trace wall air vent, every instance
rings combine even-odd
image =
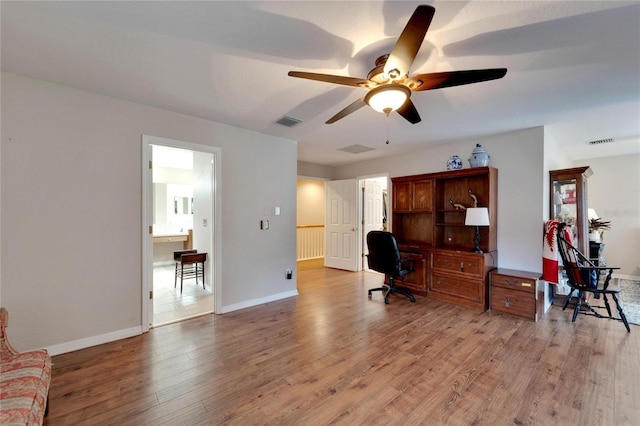
[[[586,144],[591,145],[597,145],[601,144],[610,143],[614,141],[612,138],[606,138],[608,139],[604,139],[598,140],[590,141]]]
[[[293,127],[302,122],[302,120],[298,119],[288,116],[284,116],[275,123],[288,127]]]

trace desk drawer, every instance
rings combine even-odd
[[[462,298],[476,302],[482,302],[482,290],[483,286],[481,281],[475,280],[468,280],[455,276],[433,272],[432,275],[431,290],[436,292],[445,293],[456,297],[457,298]]]
[[[483,267],[482,262],[483,258],[479,256],[476,256],[458,253],[437,252],[433,254],[433,268],[438,269],[482,276],[482,271]]]
[[[533,293],[500,287],[491,286],[491,309],[497,311],[519,316],[535,321],[536,317],[536,305],[535,296]]]
[[[491,287],[499,287],[507,289],[512,289],[534,294],[536,290],[536,279],[531,279],[495,273],[491,273]]]

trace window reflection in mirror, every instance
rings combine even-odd
[[[193,214],[193,198],[185,197],[174,197],[174,214]]]

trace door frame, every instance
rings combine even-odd
[[[160,145],[170,147],[210,153],[213,155],[212,209],[214,222],[211,226],[213,254],[209,257],[212,263],[212,289],[214,296],[214,312],[221,312],[221,288],[220,284],[222,275],[221,270],[221,234],[218,230],[221,222],[221,149],[217,147],[170,139],[143,134],[141,139],[142,157],[142,227],[141,231],[142,241],[142,332],[148,332],[150,327],[152,311],[152,301],[149,294],[153,288],[153,237],[150,231],[153,224],[153,191],[152,174],[150,163],[152,158],[151,145]]]

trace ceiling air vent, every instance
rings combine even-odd
[[[293,127],[302,122],[302,120],[298,119],[288,116],[284,116],[275,123],[288,127]]]
[[[355,145],[348,146],[346,147],[338,150],[341,151],[346,152],[354,154],[357,154],[374,150],[374,148],[367,147],[362,145],[357,144]]]
[[[596,145],[608,143],[614,142],[612,138],[606,138],[608,139],[604,139],[598,140],[590,141],[586,144],[591,145]]]

